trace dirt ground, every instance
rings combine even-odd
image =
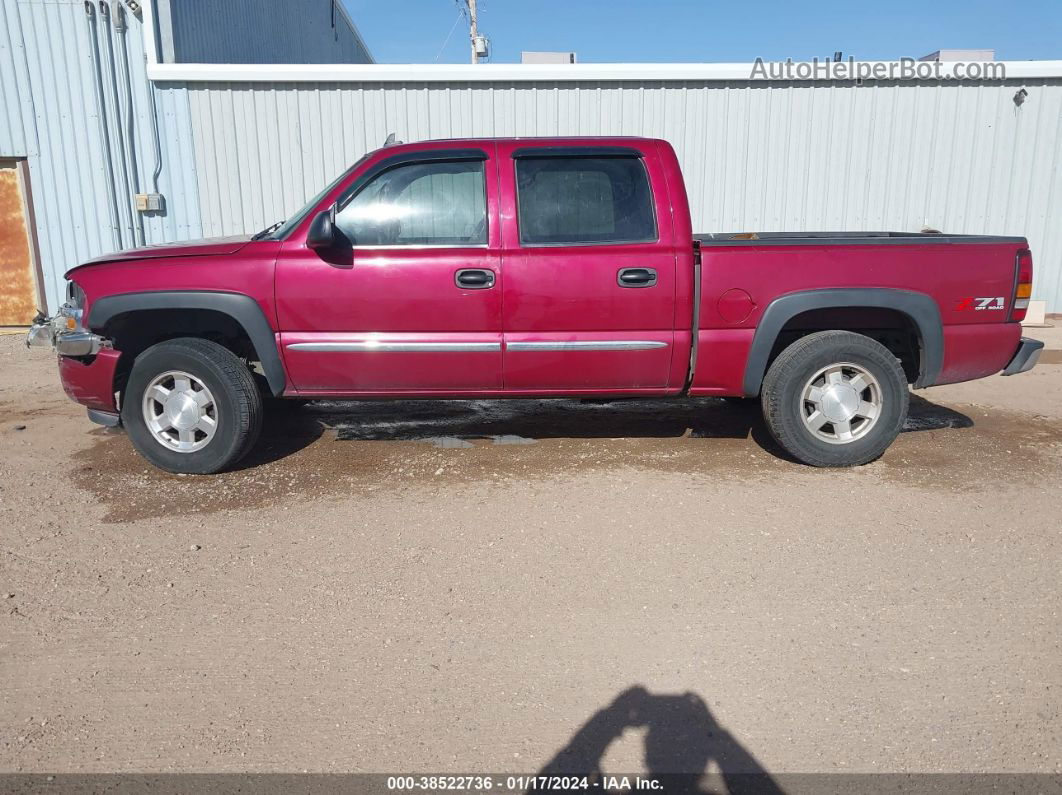
[[[537,772],[581,755],[610,772],[733,766],[773,772],[983,771],[1062,772],[1062,494],[1062,329],[1033,330],[1050,348],[1033,373],[919,392],[906,431],[880,461],[854,470],[820,471],[790,463],[769,443],[756,412],[716,401],[323,403],[273,416],[265,439],[239,471],[215,477],[179,477],[155,471],[135,455],[123,434],[94,427],[62,392],[48,352],[25,350],[19,337],[0,336],[0,766],[7,772],[212,771]]]

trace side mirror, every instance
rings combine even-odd
[[[309,228],[306,239],[306,246],[317,251],[328,250],[335,248],[340,238],[341,234],[335,226],[334,219],[334,209],[329,209],[318,213],[314,218]]]

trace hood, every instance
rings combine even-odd
[[[211,238],[178,243],[155,245],[136,248],[105,254],[89,260],[71,269],[71,271],[81,267],[110,262],[201,256],[215,256],[235,253],[250,241],[250,235]]]

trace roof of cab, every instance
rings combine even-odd
[[[604,144],[635,143],[655,142],[663,140],[639,136],[529,136],[511,136],[507,137],[477,137],[434,139],[406,142],[397,142],[385,145],[374,151],[398,151],[423,148],[427,145],[436,145],[443,144],[447,146],[480,145],[485,143],[506,142],[534,145],[593,146]]]

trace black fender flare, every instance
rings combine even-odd
[[[114,317],[134,311],[173,309],[200,309],[216,311],[229,316],[243,328],[255,349],[271,391],[277,397],[284,391],[287,379],[277,346],[274,331],[257,301],[248,295],[216,291],[182,290],[178,291],[157,291],[119,294],[101,297],[91,304],[87,325],[91,330],[102,330]]]
[[[831,288],[795,292],[778,297],[767,306],[758,324],[748,356],[743,381],[743,393],[750,398],[758,395],[771,353],[780,332],[787,322],[797,315],[811,310],[831,308],[879,308],[896,310],[908,316],[918,330],[921,340],[920,374],[914,386],[919,388],[932,385],[938,377],[943,363],[944,347],[943,328],[939,307],[933,298],[923,293],[891,288]]]

